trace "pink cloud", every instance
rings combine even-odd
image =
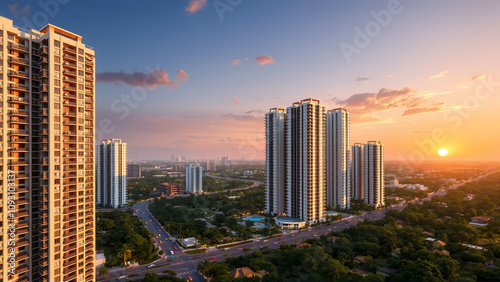
[[[188,74],[184,71],[181,69],[182,70],[177,70],[177,73],[176,80],[180,80],[185,82],[186,81],[188,80]]]
[[[233,59],[232,64],[234,66],[238,65],[241,61],[240,59]]]
[[[19,3],[14,3],[16,4],[8,4],[7,6],[11,14],[18,18],[20,18],[25,15],[29,13],[31,9],[29,4],[23,7],[19,8]]]
[[[235,104],[239,104],[239,101],[238,96],[236,96],[232,98],[233,103]]]
[[[181,83],[178,81],[187,81],[188,77],[188,74],[182,70],[178,70],[176,79],[172,80],[168,78],[168,72],[164,70],[156,68],[154,68],[148,73],[138,72],[130,73],[126,73],[122,71],[118,72],[111,72],[97,73],[96,78],[96,82],[101,83],[113,82],[117,84],[124,83],[131,86],[139,87],[143,87],[150,90],[154,89],[162,85],[167,85],[172,88],[176,88]]]
[[[256,56],[255,62],[259,64],[260,65],[275,63],[274,58],[273,60],[272,56],[258,56],[257,58]]]
[[[193,14],[197,12],[206,6],[206,4],[207,0],[190,0],[188,4],[185,9],[186,13],[187,11],[189,15]]]
[[[333,99],[333,102],[337,105],[347,108],[351,114],[352,123],[363,123],[386,122],[392,119],[376,117],[374,114],[388,111],[394,109],[404,109],[402,116],[406,116],[429,112],[442,111],[445,103],[438,103],[429,99],[425,96],[416,92],[415,88],[405,87],[401,89],[388,89],[382,88],[376,93],[367,93],[355,94],[344,100]]]

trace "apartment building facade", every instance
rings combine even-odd
[[[369,141],[363,146],[364,160],[364,202],[369,205],[376,207],[382,207],[385,203],[384,195],[385,191],[384,172],[384,147],[382,143],[378,141]]]
[[[0,258],[0,280],[8,281],[95,281],[95,232],[94,127],[95,114],[94,103],[95,91],[94,50],[82,42],[82,37],[66,30],[49,24],[39,30],[24,30],[14,26],[12,20],[0,16],[0,125],[1,140],[0,147],[0,203],[3,207],[0,216]]]
[[[327,171],[326,176],[326,207],[338,207],[344,209],[349,209],[351,197],[350,162],[350,115],[346,109],[342,108],[330,110],[326,113],[326,167]]]
[[[363,158],[364,160],[363,149],[363,143],[354,143],[351,150],[352,154],[351,163],[351,179],[352,199],[357,200],[364,200],[364,165]]]
[[[202,188],[202,167],[198,165],[192,165],[186,166],[186,192],[194,194],[200,193],[203,191]]]
[[[284,108],[271,108],[265,117],[266,119],[266,199],[265,212],[269,214],[278,215],[282,215],[286,212],[285,199],[286,195],[285,190],[285,122],[286,114]]]
[[[325,162],[326,158],[325,151],[326,147],[325,140],[325,108],[318,99],[310,98],[295,103],[286,109],[286,122],[285,127],[286,165],[285,174],[286,184],[285,188],[286,192],[286,212],[287,216],[304,220],[309,224],[313,224],[325,220],[326,172]]]
[[[127,166],[126,162],[127,158],[127,144],[118,139],[107,139],[109,140],[104,140],[97,146],[96,155],[96,160],[97,170],[96,177],[97,185],[96,202],[98,205],[107,206],[114,208],[123,207],[127,202]]]

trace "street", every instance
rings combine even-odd
[[[139,275],[132,277],[126,277],[126,279],[140,279],[144,277],[146,273],[154,272],[160,275],[165,275],[161,272],[168,269],[176,271],[179,277],[186,278],[190,277],[195,281],[204,281],[200,273],[196,271],[196,266],[206,259],[214,258],[218,261],[222,261],[227,257],[234,257],[245,255],[244,248],[250,248],[249,253],[265,248],[269,250],[279,248],[281,244],[292,244],[299,243],[307,239],[316,238],[334,231],[341,231],[355,225],[366,218],[373,220],[378,220],[383,218],[387,209],[393,209],[402,210],[407,207],[408,203],[402,203],[386,208],[363,213],[363,215],[353,216],[331,223],[308,228],[298,231],[294,231],[270,238],[257,239],[252,242],[232,247],[227,250],[210,247],[205,253],[188,255],[184,253],[174,241],[168,240],[171,236],[157,221],[149,212],[148,206],[153,200],[148,200],[137,203],[132,207],[134,214],[140,217],[150,232],[158,234],[156,240],[161,249],[165,252],[164,257],[155,262],[156,267],[150,269],[145,265],[121,271],[113,272],[113,277],[109,278],[99,277],[99,281],[120,281],[118,278],[122,276],[127,276],[134,273]],[[412,200],[410,203],[421,203],[424,201],[430,201],[433,196],[445,196],[447,189],[455,189],[469,182],[476,181],[481,179],[497,171],[494,171],[465,182],[454,185],[436,192],[431,192],[425,198]],[[170,255],[172,250],[175,255]],[[255,186],[260,185],[254,182]]]

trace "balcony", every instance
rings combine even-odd
[[[8,136],[9,135],[19,135],[17,136],[23,135],[27,135],[25,136],[29,135],[29,131],[28,130],[16,129],[11,129],[9,128]]]
[[[75,61],[76,63],[76,59],[77,59],[75,55],[69,54],[63,54],[63,59],[68,60]]]
[[[41,78],[48,78],[48,70],[46,69],[42,69],[39,74]]]
[[[15,57],[9,57],[8,62],[11,63],[18,64],[26,66],[29,66],[29,62],[28,60]]]
[[[65,75],[69,75],[76,76],[77,74],[78,73],[74,70],[65,69],[64,71],[63,69],[63,74]]]
[[[38,52],[41,54],[39,55],[44,54],[48,54],[49,52],[49,48],[46,46],[41,45],[43,46],[39,48],[41,49],[38,49]]]
[[[72,53],[76,54],[76,48],[73,48],[68,46],[64,46],[63,49],[63,51]]]
[[[86,66],[87,65],[93,66],[94,64],[93,60],[86,59],[85,62]]]
[[[8,113],[9,115],[16,116],[29,116],[29,112],[24,110],[9,110]]]
[[[22,239],[18,241],[16,245],[16,247],[19,247],[17,248],[29,245],[29,240],[27,239]]]
[[[8,84],[8,88],[9,90],[22,91],[29,91],[29,89],[28,85],[16,83],[10,83]]]
[[[63,87],[64,90],[72,91],[76,91],[77,90],[75,86],[65,85]]]
[[[30,122],[25,118],[13,117],[9,117],[11,118],[7,120],[8,123],[17,124],[27,124]]]
[[[66,76],[62,78],[64,79],[62,80],[76,83],[77,82],[76,78],[67,76]]]
[[[76,69],[77,67],[76,63],[65,61],[63,64],[64,68],[65,67]]]
[[[10,42],[9,43],[7,48],[12,49],[10,50],[15,50],[25,52],[29,52],[29,47],[18,43]]]
[[[94,79],[92,75],[85,75],[85,80],[93,81]]]
[[[78,104],[74,101],[65,100],[64,102],[63,100],[63,104],[66,105],[70,105],[75,106]]]
[[[29,74],[25,72],[21,72],[16,70],[9,70],[8,75],[11,76],[20,78],[29,79]]]
[[[12,103],[23,104],[29,104],[29,103],[28,99],[26,99],[22,97],[10,97],[8,100],[8,102]]]
[[[76,117],[77,115],[77,113],[75,112],[65,112],[64,111],[63,116],[67,116]]]

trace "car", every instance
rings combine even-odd
[[[160,244],[162,244],[163,243],[160,239]]]
[[[194,280],[190,277],[188,277],[189,282],[190,281],[192,281]]]
[[[178,247],[174,246],[174,249],[177,250],[177,248]]]
[[[124,279],[127,277],[125,276],[121,276],[117,279],[121,279],[119,280]]]
[[[168,239],[169,240],[171,240],[170,236]]]
[[[172,250],[170,251],[173,256],[174,254],[174,252]]]
[[[215,257],[212,257],[208,260],[213,261],[217,260],[216,259]]]
[[[150,268],[157,266],[154,264],[152,264],[147,267]]]

